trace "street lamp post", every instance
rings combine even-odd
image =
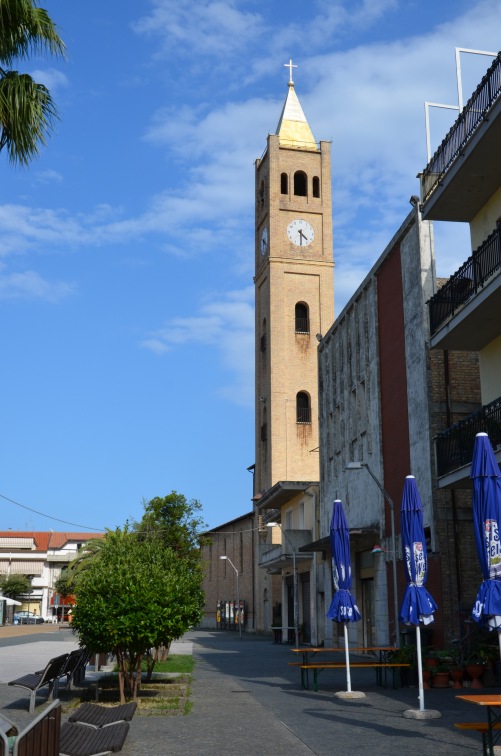
[[[296,649],[299,645],[299,621],[298,598],[297,572],[296,567],[296,550],[294,545],[289,538],[286,533],[282,528],[280,523],[276,522],[269,522],[266,526],[271,527],[278,526],[291,548],[293,563],[293,590],[294,612],[294,626]]]
[[[395,647],[399,649],[398,616],[399,609],[398,604],[397,579],[397,571],[396,562],[397,558],[396,549],[395,524],[394,511],[394,503],[390,496],[373,472],[368,463],[360,462],[349,462],[346,467],[347,470],[356,470],[365,468],[387,501],[390,507],[391,527],[392,555],[393,577],[394,604],[395,624]]]
[[[219,557],[221,558],[219,559],[228,561],[234,570],[236,574],[237,588],[237,597],[238,613],[239,635],[242,639],[242,633],[241,610],[240,603],[239,580],[239,574],[237,569],[229,557],[224,555]]]

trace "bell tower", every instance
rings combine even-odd
[[[325,333],[334,321],[332,217],[330,142],[316,143],[295,91],[291,63],[287,64],[290,70],[287,96],[275,134],[269,134],[265,154],[255,162],[255,335],[256,439],[255,462],[255,491],[262,494],[279,481],[319,481],[319,471],[317,334]]]

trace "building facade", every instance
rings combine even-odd
[[[50,620],[59,612],[54,586],[62,571],[77,554],[84,544],[89,540],[103,537],[100,533],[35,532],[18,532],[10,530],[0,532],[0,576],[4,579],[12,575],[23,575],[29,578],[32,589],[27,596],[22,597],[22,605],[17,609],[30,611],[38,614],[46,620]]]
[[[255,555],[257,535],[254,512],[249,512],[206,533],[209,542],[202,547],[202,560],[204,571],[204,579],[205,607],[201,627],[205,629],[229,629],[238,630],[240,622],[244,631],[255,631]],[[240,602],[242,606],[242,612],[234,612]]]
[[[462,617],[469,616],[480,579],[478,575],[472,580],[469,556],[474,553],[471,522],[470,470],[475,434],[486,431],[494,448],[497,461],[501,462],[501,288],[501,52],[495,59],[420,177],[422,213],[425,219],[469,223],[472,248],[464,251],[464,263],[441,287],[429,301],[430,343],[432,360],[443,362],[445,375],[449,376],[451,359],[477,351],[479,364],[478,387],[461,419],[447,403],[436,438],[437,487],[450,501],[451,517],[457,548],[452,560],[453,584]],[[454,392],[454,384],[446,377],[447,388]]]

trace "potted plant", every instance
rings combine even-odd
[[[410,664],[409,668],[400,668],[400,680],[402,687],[407,687],[417,684],[416,645],[409,644],[390,652],[388,655],[388,661],[391,663],[395,663]]]
[[[469,656],[465,661],[465,670],[471,680],[470,687],[473,688],[483,688],[480,679],[483,674],[485,667],[485,657],[480,653],[475,650],[470,652]]]

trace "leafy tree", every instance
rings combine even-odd
[[[26,576],[22,575],[10,575],[2,580],[0,584],[0,590],[1,594],[9,598],[16,599],[27,594],[31,587],[30,582]]]
[[[144,514],[140,522],[134,524],[134,531],[149,537],[154,536],[161,539],[166,547],[171,548],[181,557],[200,561],[200,546],[206,539],[202,532],[208,528],[200,514],[203,505],[196,499],[187,500],[185,496],[173,490],[169,495],[162,497],[156,497],[144,503]]]
[[[67,569],[62,571],[62,572],[59,578],[55,581],[54,588],[55,592],[65,599],[74,594],[74,586],[72,578]]]
[[[124,530],[116,529],[114,538],[104,539],[99,553],[79,575],[76,586],[77,605],[74,611],[72,624],[79,636],[81,644],[96,652],[113,652],[118,660],[120,699],[124,703],[126,690],[136,700],[141,680],[141,664],[145,654],[150,648],[168,644],[183,634],[190,626],[199,622],[203,612],[202,569],[190,560],[180,559],[178,554],[155,537],[140,537],[125,526]]]
[[[37,7],[37,0],[0,0],[0,151],[6,147],[11,163],[25,165],[39,153],[39,145],[46,145],[46,137],[52,130],[54,122],[58,117],[57,110],[48,89],[42,84],[36,83],[30,75],[9,69],[16,59],[26,59],[31,54],[37,54],[47,51],[52,55],[64,56],[65,46],[57,31],[56,27],[45,9]]]

